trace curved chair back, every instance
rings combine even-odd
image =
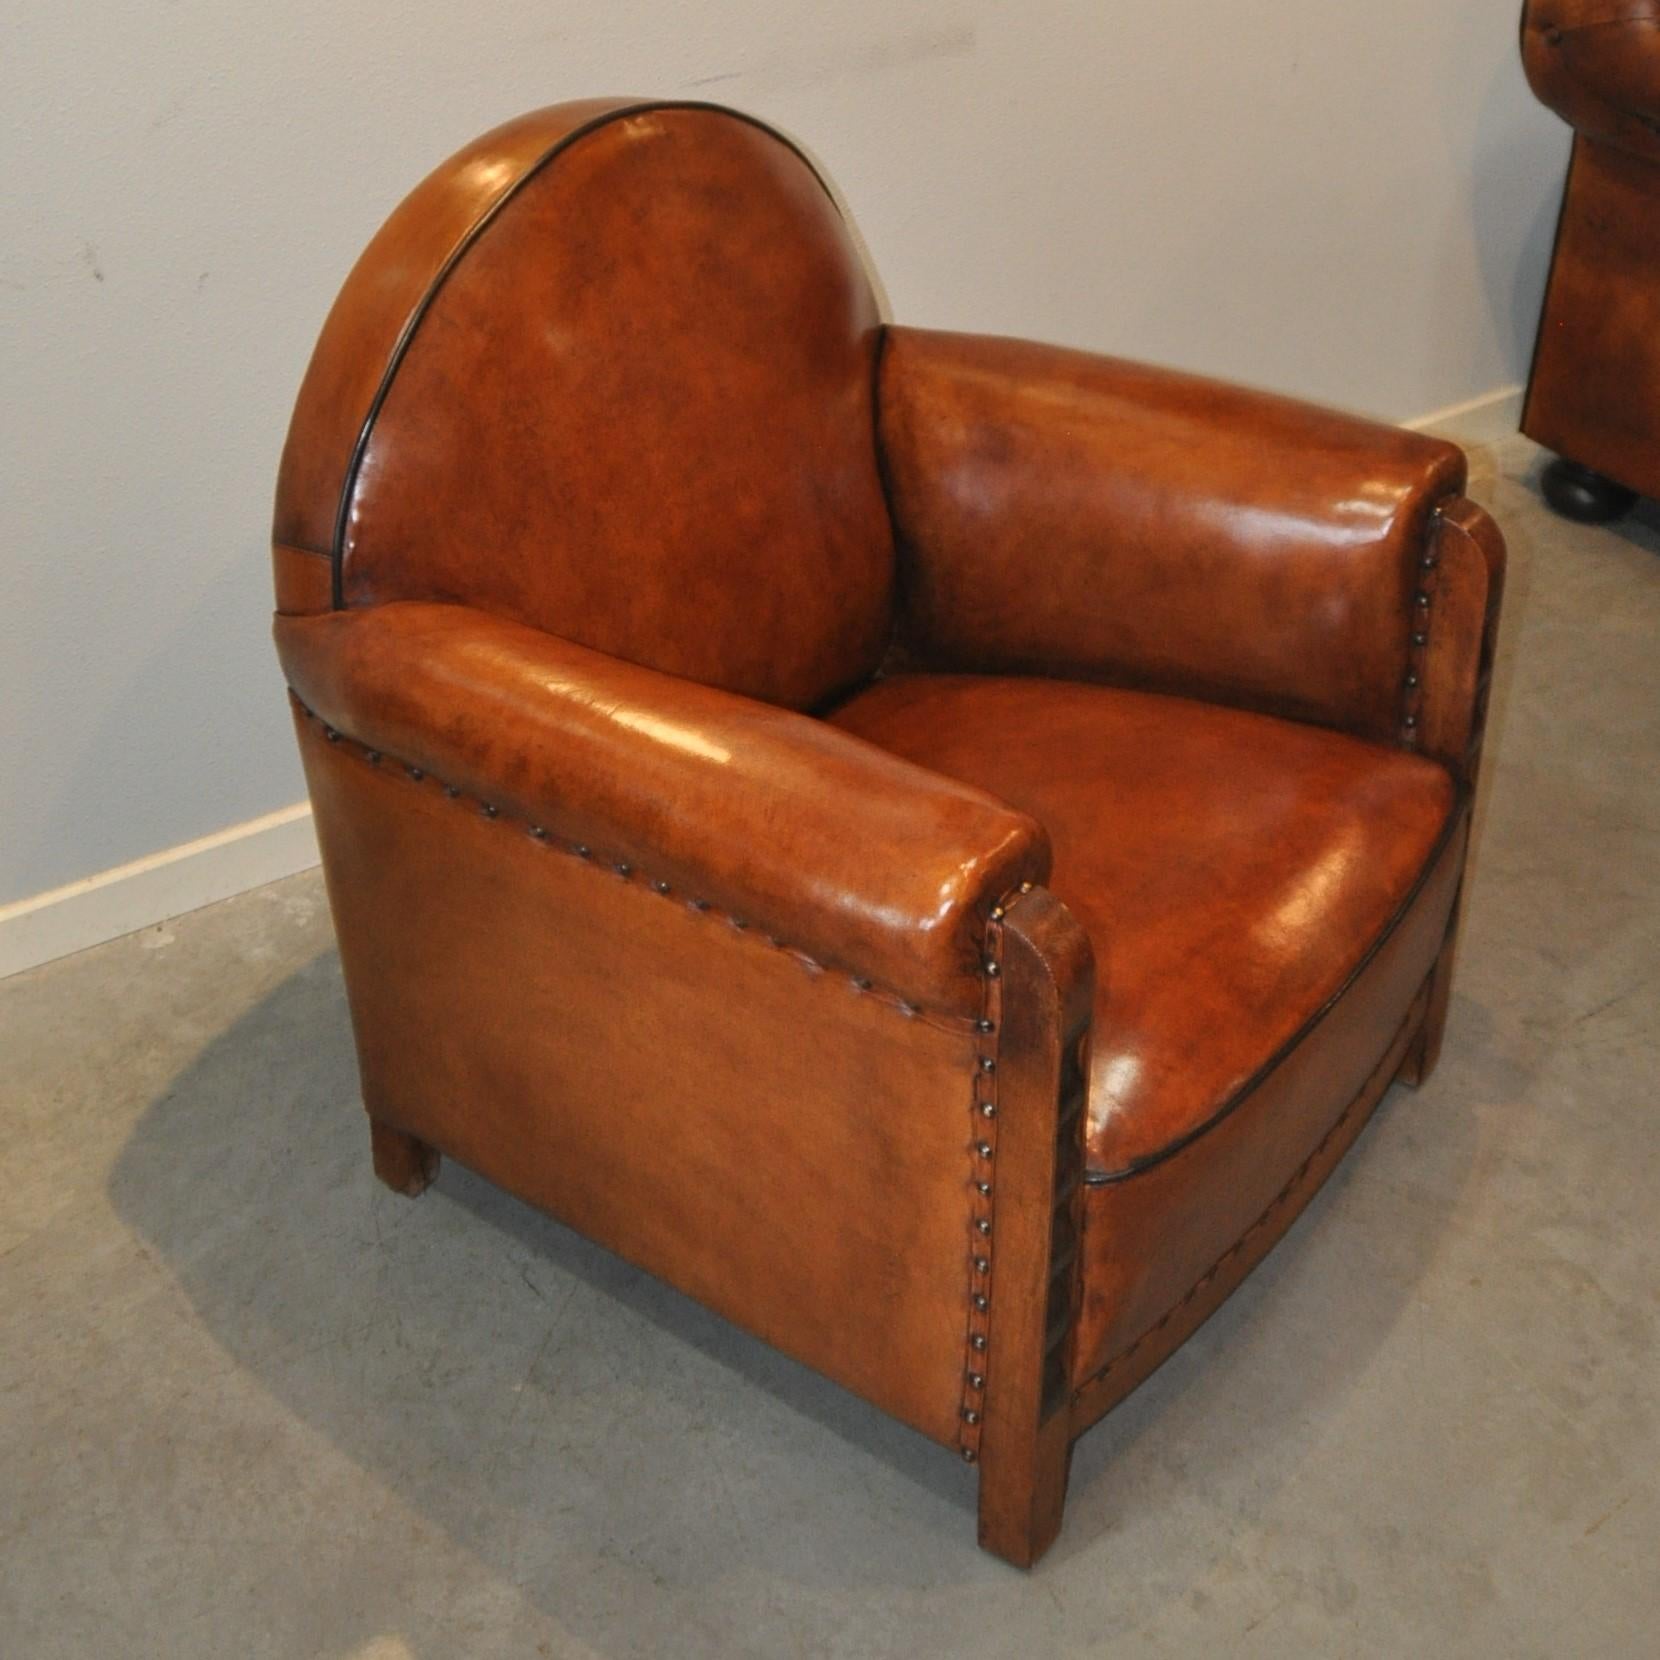
[[[629,660],[780,704],[809,708],[870,674],[887,643],[892,606],[894,547],[875,457],[872,391],[878,320],[874,298],[839,212],[813,169],[786,140],[753,120],[712,106],[601,101],[545,109],[490,133],[437,169],[395,212],[352,271],[321,336],[298,401],[278,481],[276,543],[328,556],[336,607],[417,598],[465,603]]]

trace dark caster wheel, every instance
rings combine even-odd
[[[1637,502],[1637,493],[1588,467],[1565,459],[1559,459],[1547,466],[1542,479],[1543,493],[1550,506],[1559,514],[1573,521],[1589,524],[1609,523],[1622,518]]]

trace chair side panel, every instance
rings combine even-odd
[[[535,836],[527,823],[350,742],[296,712],[341,951],[368,1110],[373,1118],[421,1138],[944,1444],[957,1440],[968,1312],[968,1253],[976,1039],[972,1022],[909,1014],[897,1003],[679,891],[660,892],[653,873]]]

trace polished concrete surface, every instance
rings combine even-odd
[[[1395,1090],[1343,1169],[1253,1279],[1175,1360],[1079,1445],[1063,1538],[1029,1577],[975,1550],[972,1476],[952,1458],[452,1165],[418,1204],[374,1184],[322,884],[305,875],[0,983],[0,1657],[126,1657],[835,1656],[1645,1656],[1660,1652],[1660,1146],[1654,1099],[1660,1052],[1660,512],[1610,531],[1565,527],[1535,504],[1536,454],[1515,440],[1481,488],[1511,537],[1512,579],[1466,939],[1442,1068],[1421,1094]]]

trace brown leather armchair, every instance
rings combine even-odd
[[[1643,495],[1660,498],[1660,0],[1529,0],[1523,16],[1522,47],[1526,72],[1535,94],[1575,129],[1574,147],[1522,423],[1523,431],[1560,456],[1544,474],[1544,494],[1557,511],[1584,522],[1618,519]]]
[[[1440,1044],[1504,554],[1493,524],[1463,497],[1464,459],[1449,444],[1173,373],[1014,341],[885,326],[829,191],[791,144],[752,118],[702,104],[615,102],[555,106],[486,134],[417,187],[362,255],[327,322],[302,388],[282,464],[275,518],[277,628],[336,921],[378,1174],[414,1195],[448,1152],[979,1465],[981,1542],[1028,1565],[1058,1531],[1071,1440],[1175,1350],[1284,1232],[1395,1078],[1422,1079]]]

